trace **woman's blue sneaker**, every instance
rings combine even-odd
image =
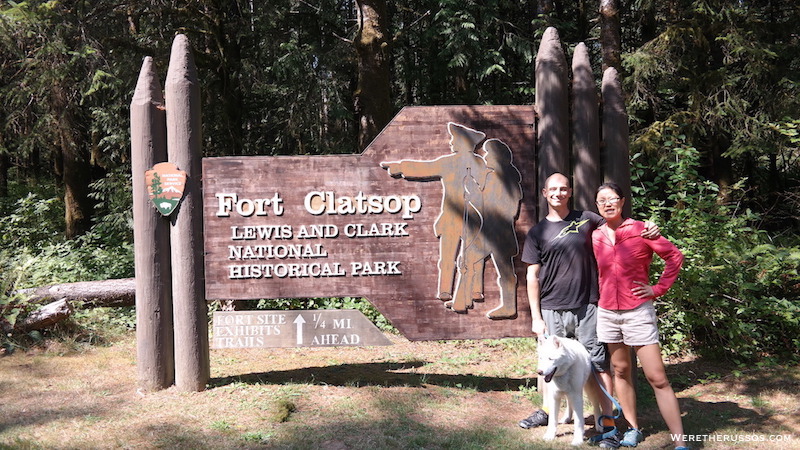
[[[631,428],[624,433],[623,437],[620,442],[620,445],[624,447],[635,447],[644,440],[644,437],[640,430]]]

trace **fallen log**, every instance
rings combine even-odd
[[[63,299],[71,303],[81,302],[84,307],[110,307],[131,306],[135,305],[135,279],[131,278],[68,283],[18,290],[14,293],[29,303],[40,304],[51,302],[56,299]]]
[[[14,328],[20,331],[25,332],[47,328],[68,317],[73,313],[73,309],[67,300],[63,298],[46,305],[29,314],[25,319],[17,323]]]

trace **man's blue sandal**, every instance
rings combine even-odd
[[[597,444],[604,440],[611,438],[618,433],[616,426],[604,426],[602,434],[596,435],[589,438],[589,442],[593,444]],[[603,424],[605,418],[612,419],[616,419],[616,417],[601,415],[599,419],[599,424]]]

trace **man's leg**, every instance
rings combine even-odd
[[[542,309],[541,312],[546,328],[548,334],[561,337],[565,337],[566,333],[562,319],[561,311]],[[523,428],[529,428],[547,425],[549,414],[558,414],[558,411],[545,411],[550,408],[543,404],[542,409],[537,410],[527,418],[519,422],[519,426]],[[547,384],[544,381],[544,376],[538,376],[537,381],[537,390],[540,392],[543,399],[547,398],[546,388]]]
[[[601,409],[602,415],[609,417],[613,416],[613,404],[609,396],[613,394],[613,385],[607,351],[605,345],[599,342],[596,331],[597,317],[597,309],[595,304],[589,304],[575,310],[577,322],[576,333],[577,338],[589,352],[593,370],[597,375],[591,375],[587,388],[590,400]],[[598,377],[608,395],[604,394],[597,379]],[[609,424],[599,424],[603,426],[614,426],[613,420],[609,419]],[[599,417],[594,418],[598,421]]]

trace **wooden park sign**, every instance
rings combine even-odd
[[[362,154],[283,157],[229,157],[203,158],[206,298],[211,299],[243,299],[299,297],[363,296],[369,299],[403,335],[412,340],[493,338],[530,335],[530,311],[522,293],[525,267],[519,260],[519,244],[534,221],[536,195],[534,189],[535,110],[533,106],[405,107]]]

